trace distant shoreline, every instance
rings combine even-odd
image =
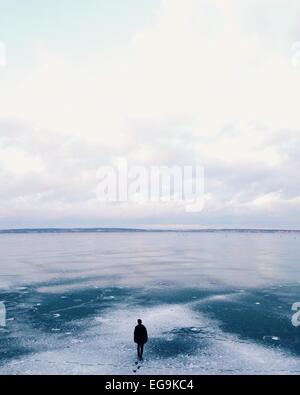
[[[230,229],[225,228],[221,229],[215,229],[211,228],[203,229],[150,229],[128,228],[25,228],[23,229],[4,229],[0,230],[0,235],[3,234],[51,234],[74,233],[219,233],[223,232],[232,233],[300,233],[300,230],[294,229],[243,229],[235,228]]]

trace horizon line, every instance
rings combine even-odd
[[[161,228],[139,228],[117,227],[40,227],[32,227],[28,228],[16,228],[0,229],[0,234],[17,233],[33,233],[37,232],[42,233],[76,233],[118,232],[142,232],[146,233],[155,232],[175,232],[193,233],[210,232],[270,232],[300,232],[300,229],[296,229],[268,228],[226,228],[228,227],[220,228],[192,228],[188,229],[182,228],[167,229]]]

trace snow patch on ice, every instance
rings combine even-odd
[[[141,307],[124,305],[115,310],[107,312],[91,321],[82,320],[81,324],[84,331],[76,333],[76,338],[70,336],[70,332],[56,336],[57,349],[36,353],[18,360],[11,362],[0,368],[0,374],[132,374],[132,365],[135,359],[136,350],[132,337],[133,331],[137,318],[142,318],[149,332],[150,339],[145,349],[145,360],[139,374],[199,374],[203,373],[216,374],[267,374],[300,373],[300,363],[299,358],[293,357],[281,351],[262,346],[250,341],[243,341],[236,336],[222,332],[215,322],[193,310],[191,305],[164,305],[153,307]],[[188,328],[187,338],[191,336],[195,348],[193,354],[182,352],[173,357],[163,357],[158,349],[151,353],[153,339],[160,339],[173,346],[174,336],[184,337],[184,330]],[[204,336],[207,342],[207,348],[200,347]],[[273,341],[279,341],[276,336],[272,336]],[[98,321],[101,325],[95,325]]]

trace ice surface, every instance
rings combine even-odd
[[[1,235],[0,243],[6,262],[2,264],[6,274],[11,269],[10,281],[6,278],[0,290],[0,300],[4,300],[7,310],[7,327],[0,331],[0,374],[132,374],[136,351],[133,341],[133,331],[137,318],[142,318],[149,331],[149,341],[145,348],[145,361],[135,374],[265,374],[300,374],[300,341],[299,330],[291,325],[291,307],[299,298],[300,292],[298,259],[300,255],[299,243],[288,235],[255,235],[187,234],[183,238],[176,234],[106,234],[102,232],[95,235],[17,235]]]
[[[132,368],[135,358],[135,348],[128,334],[132,332],[133,328],[132,324],[138,316],[142,315],[148,328],[151,339],[146,347],[146,357],[139,374],[216,374],[261,374],[266,373],[271,374],[300,373],[299,359],[279,350],[264,347],[249,341],[242,341],[238,337],[222,332],[216,323],[196,313],[187,305],[164,305],[155,307],[143,308],[130,308],[123,306],[118,310],[105,313],[102,317],[96,317],[97,324],[81,322],[81,331],[71,336],[59,335],[55,340],[58,346],[53,350],[37,352],[8,363],[0,369],[0,374],[65,374],[132,374]],[[50,345],[53,340],[49,337],[46,341]]]

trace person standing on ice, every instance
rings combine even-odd
[[[147,343],[148,339],[148,335],[146,327],[142,324],[142,320],[140,319],[137,320],[138,324],[135,328],[134,333],[134,341],[137,345],[137,351],[138,359],[142,361],[143,357],[144,345]]]

